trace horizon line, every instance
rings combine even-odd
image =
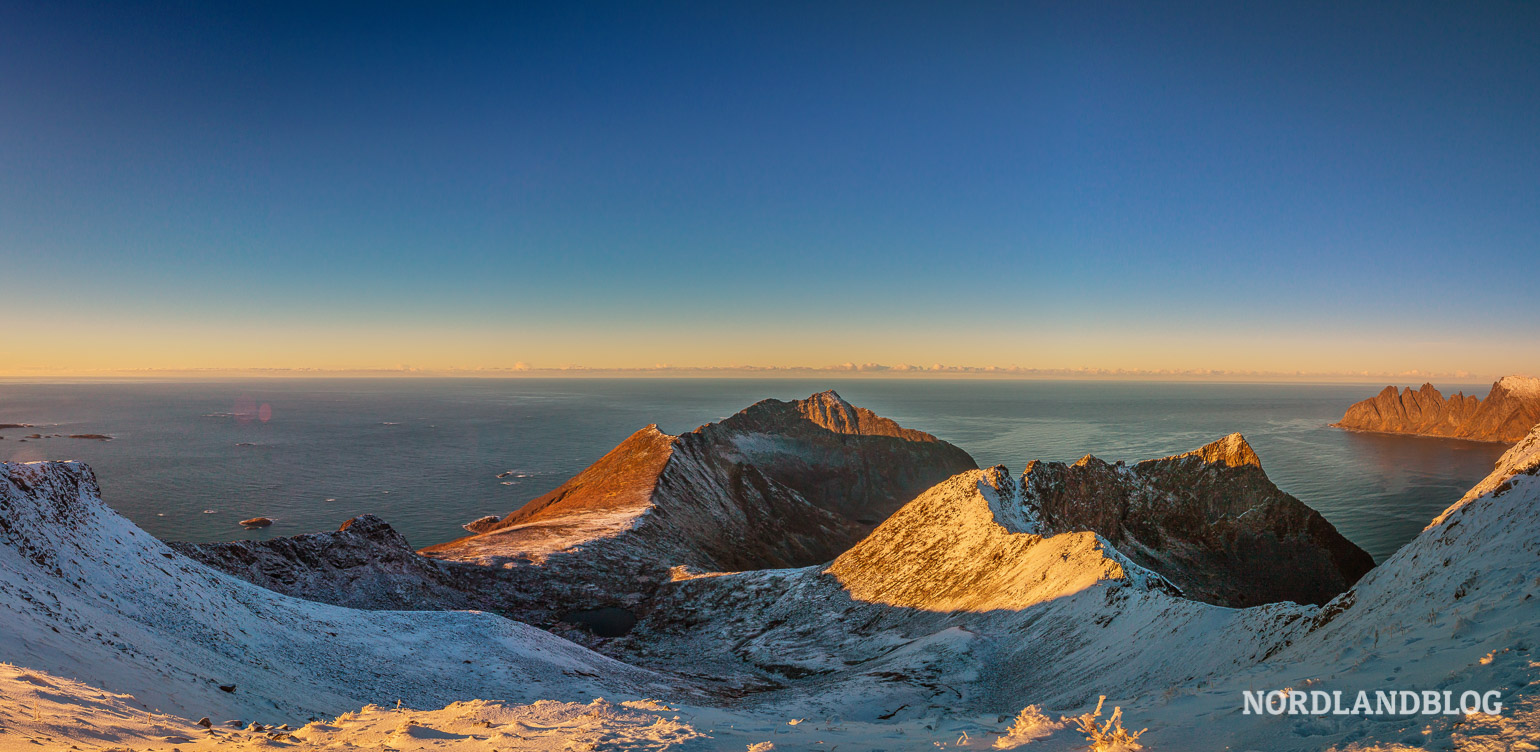
[[[1490,375],[1463,371],[1439,372],[1414,369],[1403,371],[1278,371],[1218,369],[1034,368],[1015,366],[921,366],[847,363],[829,366],[698,366],[602,367],[585,366],[533,367],[520,363],[509,367],[422,368],[403,365],[392,368],[323,368],[299,367],[87,369],[23,368],[0,372],[0,380],[9,381],[161,379],[318,378],[690,378],[788,378],[811,377],[912,379],[1073,380],[1102,381],[1133,380],[1213,382],[1229,380],[1244,381],[1320,381],[1345,383],[1417,380],[1465,384],[1490,384],[1509,374]]]

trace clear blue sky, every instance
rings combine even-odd
[[[715,3],[279,4],[110,2],[0,5],[0,272],[7,323],[0,372],[137,368],[591,366],[880,363],[1308,371],[1540,373],[1540,3]]]

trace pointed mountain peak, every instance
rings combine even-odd
[[[798,412],[808,419],[825,428],[839,433],[854,434],[860,433],[860,411],[832,390],[811,395],[806,399],[795,402]]]
[[[834,390],[831,389],[811,395],[807,401],[834,403],[845,405],[850,404]]]
[[[1261,464],[1259,458],[1244,437],[1239,433],[1232,433],[1218,440],[1192,451],[1169,458],[1176,459],[1195,456],[1200,457],[1208,464],[1220,463],[1229,467],[1254,466],[1260,468]]]

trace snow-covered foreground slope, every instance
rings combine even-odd
[[[287,722],[400,700],[417,707],[432,707],[467,698],[519,701],[541,698],[586,699],[608,692],[669,693],[674,686],[657,675],[618,663],[532,627],[489,614],[473,612],[365,612],[283,597],[185,559],[102,504],[94,475],[83,464],[62,463],[0,464],[0,660],[132,695],[147,708],[183,715]]]
[[[342,749],[414,751],[447,749],[559,751],[602,748],[636,750],[709,749],[701,744],[707,737],[679,719],[678,710],[651,700],[568,702],[540,701],[520,706],[482,701],[457,702],[434,710],[371,706],[308,723],[237,725],[211,719],[208,728],[186,718],[143,711],[134,696],[102,691],[86,684],[30,669],[0,664],[0,750],[131,749],[157,750],[256,749]]]

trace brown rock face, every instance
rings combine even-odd
[[[799,401],[764,400],[719,423],[703,426],[690,434],[709,444],[712,451],[741,456],[771,479],[797,491],[815,505],[855,522],[864,534],[932,486],[961,472],[978,468],[968,453],[927,433],[903,427],[864,408],[855,407],[830,390]],[[840,552],[854,543],[853,539],[840,546]]]
[[[498,565],[528,561],[554,571],[570,566],[592,571],[602,562],[608,576],[650,581],[666,579],[669,566],[722,571],[802,566],[830,561],[897,509],[933,485],[977,465],[967,453],[928,434],[908,429],[826,392],[795,402],[764,400],[727,419],[675,437],[650,426],[637,432],[571,480],[475,535],[422,550],[425,556]]]
[[[1374,397],[1350,406],[1335,427],[1354,430],[1411,434],[1508,443],[1520,441],[1540,420],[1540,379],[1509,375],[1494,383],[1485,400],[1459,393],[1446,398],[1430,384],[1425,384],[1417,391],[1405,388],[1399,392],[1389,385]]]
[[[1088,456],[1073,464],[1033,461],[1023,475],[1026,503],[1040,515],[1045,529],[1052,532],[1090,530],[1101,534],[1123,554],[1176,584],[1189,597],[1220,605],[1243,607],[1278,601],[1323,604],[1346,589],[1373,567],[1372,557],[1337,532],[1321,515],[1275,486],[1265,474],[1255,453],[1238,433],[1191,452],[1125,467]]]

